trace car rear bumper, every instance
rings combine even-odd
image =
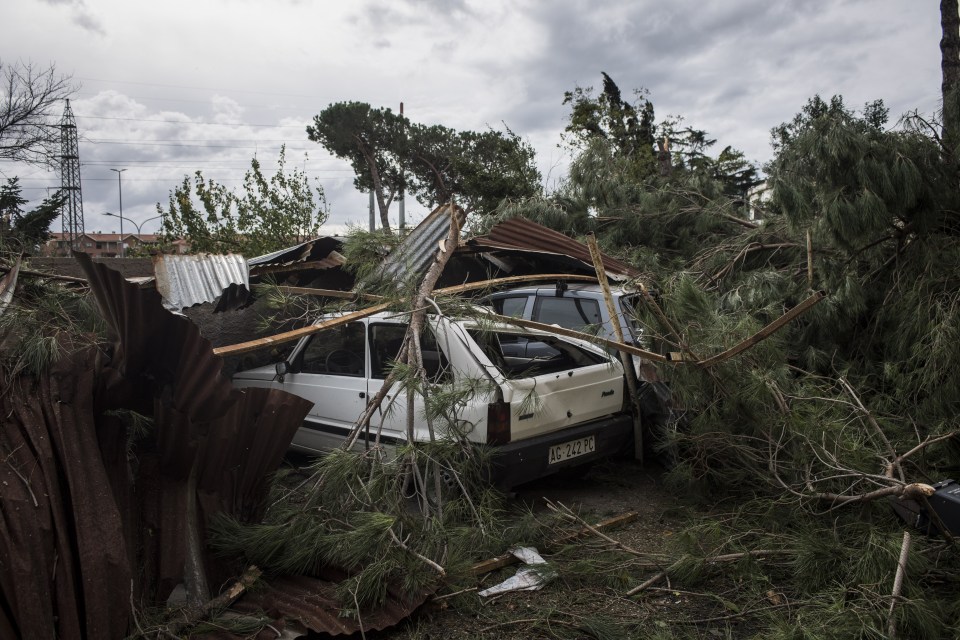
[[[491,480],[500,487],[507,488],[560,472],[564,470],[621,454],[631,445],[633,436],[633,420],[629,414],[620,414],[559,431],[495,447],[492,463]],[[549,463],[550,447],[586,437],[591,435],[595,438],[595,451],[554,464]]]

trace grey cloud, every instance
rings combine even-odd
[[[85,9],[78,9],[74,16],[74,21],[77,25],[90,32],[101,36],[106,35],[106,31],[100,21],[92,14]]]
[[[40,1],[53,6],[64,6],[71,7],[73,14],[72,18],[74,23],[85,30],[98,35],[105,35],[106,32],[101,22],[93,13],[87,5],[85,0],[42,0]]]

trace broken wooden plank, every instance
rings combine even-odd
[[[384,303],[344,315],[340,317],[305,327],[262,338],[255,340],[216,348],[212,350],[215,355],[226,356],[238,355],[254,351],[271,346],[299,340],[300,338],[359,319],[364,318],[387,309],[389,305]]]
[[[388,308],[388,303],[383,303],[347,315],[337,319],[266,337],[251,341],[220,347],[213,349],[214,354],[224,356],[239,355],[276,345],[297,340],[301,338],[350,321],[363,318]],[[597,281],[595,277],[581,276],[571,276],[563,274],[549,274],[540,276],[520,276],[503,278],[439,289],[433,293],[453,294],[475,289],[482,289],[493,285],[535,279],[556,279]],[[326,295],[338,297],[355,297],[356,293],[301,287],[280,287],[284,291],[306,295]],[[378,299],[377,297],[364,293],[361,297]]]
[[[559,280],[583,282],[598,282],[595,276],[563,274],[534,274],[532,275],[512,276],[459,285],[438,289],[433,293],[450,295],[508,284],[512,284],[524,282],[533,282],[543,280]]]
[[[630,398],[634,407],[632,414],[633,426],[633,433],[634,457],[642,466],[644,456],[640,398],[637,387],[637,381],[632,359],[630,355],[624,352],[618,352],[623,367]],[[595,235],[591,234],[588,237],[588,246],[600,286],[604,296],[604,300],[615,336],[618,342],[625,343],[623,331],[620,321],[620,314],[617,310],[602,261],[602,256]]]
[[[639,513],[634,511],[630,511],[606,519],[594,525],[592,529],[602,530],[624,525],[634,521],[639,517]],[[583,527],[578,531],[572,532],[550,542],[552,546],[560,546],[570,543],[591,533],[589,527]]]
[[[475,564],[471,568],[471,572],[475,575],[481,575],[512,564],[518,563],[519,559],[511,553],[507,553]]]
[[[699,366],[707,367],[724,361],[759,343],[802,314],[821,301],[827,295],[822,291],[817,291],[811,296],[759,331],[745,340],[731,348],[719,354],[698,362]]]
[[[343,299],[355,299],[380,300],[384,297],[372,294],[359,294],[353,291],[336,290],[317,288],[281,285],[276,288],[284,293],[295,295],[303,295],[342,298]]]

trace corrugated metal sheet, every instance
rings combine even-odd
[[[249,259],[247,264],[256,272],[260,267],[271,266],[281,266],[292,265],[303,262],[328,262],[330,266],[341,266],[344,258],[338,254],[336,256],[330,255],[339,251],[342,247],[342,238],[327,236],[312,240],[268,254]]]
[[[384,603],[375,609],[362,611],[359,619],[341,616],[342,606],[335,594],[337,583],[347,576],[345,574],[330,580],[301,576],[288,576],[271,580],[262,588],[247,593],[232,609],[252,613],[267,611],[281,620],[295,620],[310,630],[333,636],[354,634],[361,630],[361,623],[364,632],[379,631],[394,625],[407,617],[424,602],[431,592],[423,592],[413,597],[401,597],[396,589],[388,587],[388,595]]]
[[[0,397],[0,450],[10,453],[0,470],[0,513],[0,634],[0,638],[114,638],[126,635],[131,602],[161,604],[184,575],[187,479],[196,464],[201,537],[212,517],[222,512],[247,521],[259,519],[264,503],[267,474],[276,469],[311,403],[278,390],[237,390],[221,373],[223,363],[192,323],[163,309],[159,292],[126,282],[120,274],[82,254],[76,254],[115,342],[66,353],[44,377],[9,380],[0,369],[0,386],[10,391]],[[132,411],[154,418],[150,437],[129,449],[127,427],[115,412]],[[228,580],[233,570],[211,555],[204,558],[213,588]]]
[[[442,205],[434,210],[419,224],[410,233],[387,257],[384,261],[382,272],[385,277],[395,280],[399,280],[412,274],[423,275],[435,258],[441,241],[446,238],[450,230],[451,214],[450,205]],[[457,207],[456,213],[460,226],[464,221],[464,213]]]
[[[249,289],[249,278],[247,262],[241,255],[235,254],[218,255],[212,254],[200,254],[196,255],[157,255],[153,261],[157,288],[163,299],[163,305],[173,311],[216,300],[230,284],[240,284]]]
[[[476,251],[506,250],[517,251],[531,251],[571,258],[586,265],[590,272],[594,271],[589,249],[586,245],[563,234],[523,218],[513,218],[495,225],[487,235],[472,238],[468,244]],[[619,281],[642,276],[640,271],[623,262],[606,255],[602,255],[603,264],[609,278]]]
[[[274,252],[248,259],[248,265],[252,267],[261,264],[288,264],[299,261],[305,260],[311,249],[314,241],[308,241],[294,246],[278,250]]]

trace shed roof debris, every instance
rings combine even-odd
[[[236,254],[216,255],[218,254],[172,255],[159,254],[152,259],[156,281],[156,287],[163,299],[164,306],[171,311],[180,311],[181,309],[217,300],[232,285],[242,285],[245,289],[249,289],[249,268],[243,256]]]

